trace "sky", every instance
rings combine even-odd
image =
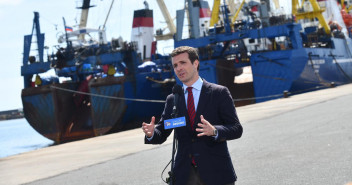
[[[81,0],[0,0],[0,20],[1,24],[0,35],[0,85],[2,86],[0,92],[0,111],[16,109],[22,108],[21,95],[21,91],[23,87],[23,79],[21,75],[21,71],[23,52],[23,45],[24,35],[31,34],[34,15],[35,11],[39,12],[39,19],[42,33],[45,33],[45,41],[44,45],[50,48],[44,52],[46,57],[46,53],[51,53],[53,46],[57,45],[57,37],[64,32],[63,19],[64,16],[67,25],[72,26],[78,25],[80,17],[80,10],[75,8],[81,5]],[[115,0],[108,20],[106,25],[107,35],[107,39],[122,37],[126,41],[130,41],[131,35],[133,15],[133,11],[144,8],[143,0]],[[103,25],[112,1],[113,0],[91,0],[91,4],[98,6],[90,9],[89,12],[87,27],[92,28],[98,28]],[[149,8],[154,10],[154,30],[166,27],[166,24],[159,8],[155,0],[146,0],[149,4]],[[164,0],[170,14],[174,18],[177,10],[184,8],[184,0]],[[173,41],[161,43],[162,47],[158,46],[158,52],[164,54],[173,49]],[[213,1],[209,0],[209,6],[212,7]]]

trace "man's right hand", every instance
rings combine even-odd
[[[148,138],[152,137],[154,133],[155,123],[155,118],[154,115],[151,119],[151,122],[149,124],[144,122],[142,124],[142,129],[145,134]]]

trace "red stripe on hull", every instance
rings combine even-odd
[[[133,24],[132,26],[133,28],[138,27],[153,27],[153,18],[151,17],[137,17],[133,19]]]

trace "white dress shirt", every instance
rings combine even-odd
[[[197,111],[197,108],[198,104],[201,91],[202,86],[203,84],[203,80],[199,77],[197,81],[191,86],[189,87],[193,87],[192,89],[193,97],[194,101],[195,111]],[[185,96],[186,106],[187,108],[188,93],[187,89],[188,85],[187,87],[184,83],[183,85],[184,95]]]

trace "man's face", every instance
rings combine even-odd
[[[190,86],[199,79],[197,68],[199,64],[199,61],[197,60],[194,61],[192,65],[192,63],[189,58],[188,53],[182,53],[173,57],[172,58],[172,63],[174,70],[175,73],[181,82],[183,82],[185,85]]]

